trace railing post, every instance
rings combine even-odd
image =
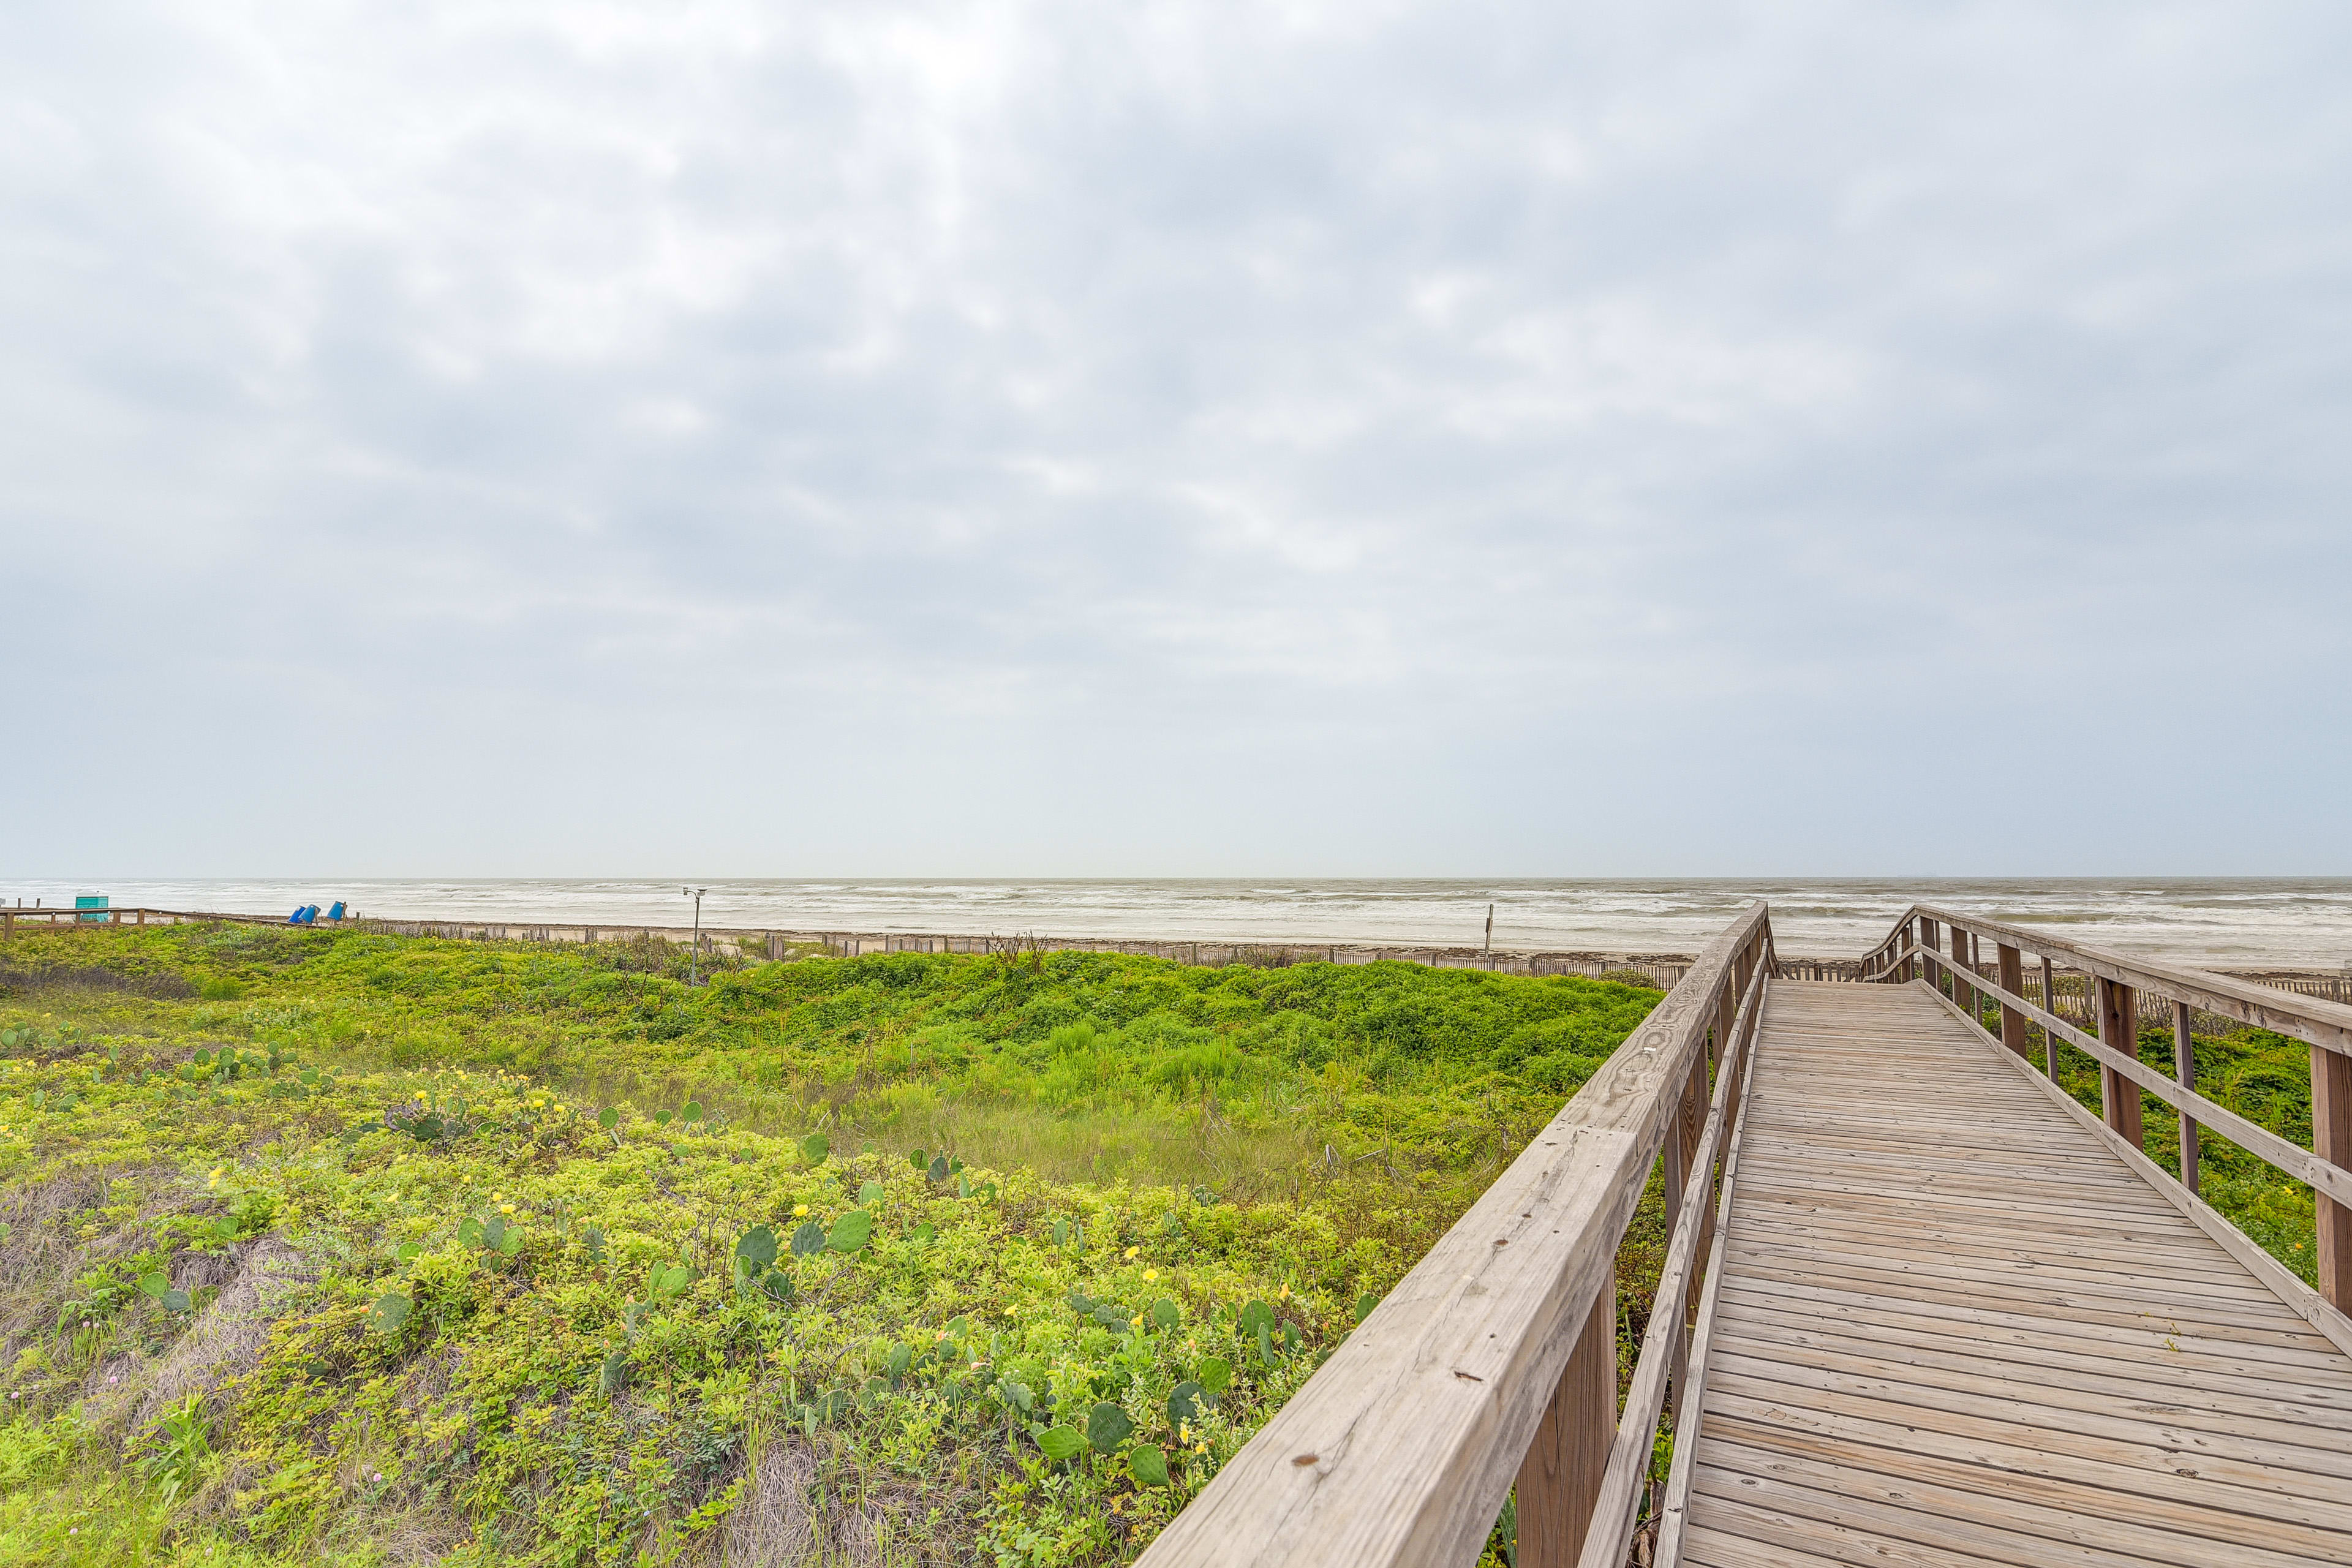
[[[1919,921],[1918,942],[1921,975],[1931,988],[1940,992],[1942,987],[1936,956],[1940,940],[1938,922],[1923,916]]]
[[[1973,973],[1969,949],[1969,934],[1957,925],[1950,927],[1950,944],[1952,963],[1953,1002],[1969,1015],[1972,1021],[1976,1018],[1975,993],[1967,977]]]
[[[2339,1167],[2352,1169],[2352,1058],[2315,1044],[2311,1047],[2314,1152]],[[2340,1310],[2352,1311],[2352,1209],[2315,1190],[2317,1281],[2321,1295]]]
[[[2186,1089],[2195,1093],[2194,1047],[2190,1026],[2190,1006],[2186,1002],[2174,1001],[2174,1050],[2176,1080]],[[2199,1163],[2200,1150],[2197,1121],[2184,1111],[2179,1114],[2180,1154],[2179,1158],[2180,1182],[2193,1194],[2199,1191]]]
[[[1680,1220],[1682,1191],[1693,1173],[1690,1162],[1697,1149],[1707,1106],[1706,1053],[1697,1053],[1672,1114],[1668,1145],[1665,1232],[1670,1236]],[[1692,1271],[1692,1289],[1681,1302],[1653,1300],[1652,1312],[1672,1312],[1675,1328],[1671,1368],[1671,1410],[1679,1431],[1687,1368],[1690,1320],[1697,1299],[1698,1271]],[[1696,1256],[1704,1258],[1711,1237],[1712,1208],[1711,1182],[1699,1199],[1702,1210]]]
[[[1582,1549],[1614,1437],[1617,1414],[1616,1288],[1613,1269],[1608,1272],[1517,1475],[1517,1563],[1523,1568],[1571,1568]]]
[[[2110,1050],[2137,1058],[2136,996],[2130,985],[2101,976],[2095,979],[2100,1039]],[[2139,1086],[2103,1061],[2101,1065],[2102,1114],[2109,1126],[2137,1147],[2145,1147]]]
[[[2045,953],[2042,958],[2042,1007],[2054,1017],[2058,1013],[2056,995],[2054,988],[2054,967],[2051,958]],[[2057,1048],[2058,1037],[2053,1029],[2045,1025],[2043,1028],[2045,1073],[2053,1082],[2057,1076]]]
[[[2010,994],[2021,996],[2024,992],[2021,951],[2015,946],[1997,943],[2000,986]],[[2021,1058],[2028,1058],[2027,1021],[2023,1014],[2004,1001],[2000,1005],[2001,1036],[2004,1046]]]

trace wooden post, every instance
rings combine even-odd
[[[2352,1057],[2315,1045],[2311,1047],[2314,1152],[2341,1168],[2352,1169]],[[2315,1192],[2318,1289],[2338,1310],[2352,1310],[2352,1210],[2322,1193]]]
[[[1617,1383],[1615,1279],[1613,1270],[1607,1274],[1517,1476],[1517,1563],[1523,1568],[1572,1568],[1581,1551],[1615,1434]]]
[[[2053,963],[2046,953],[2042,959],[2042,1003],[2044,1010],[2054,1016],[2057,1013]],[[2057,1035],[2045,1025],[2043,1031],[2045,1075],[2054,1080],[2057,1075]]]
[[[1708,1106],[1707,1056],[1703,1049],[1696,1058],[1671,1120],[1665,1232],[1670,1237],[1680,1220],[1683,1189],[1692,1173],[1691,1158],[1697,1149]],[[1671,1363],[1671,1410],[1679,1431],[1687,1376],[1687,1361],[1692,1313],[1697,1302],[1701,1274],[1695,1268],[1689,1279],[1692,1288],[1679,1312]],[[1710,1181],[1702,1191],[1700,1225],[1696,1256],[1704,1259],[1711,1237],[1712,1206]],[[1654,1303],[1653,1311],[1671,1310],[1664,1303]]]
[[[1941,991],[1941,984],[1935,957],[1940,938],[1937,922],[1922,916],[1919,921],[1918,945],[1921,975],[1932,988]]]
[[[2095,985],[2100,1039],[2112,1051],[2137,1058],[2136,998],[2130,985],[2096,976]],[[2145,1146],[2139,1086],[2105,1063],[2101,1063],[2102,1114],[2109,1126],[2137,1147]]]
[[[2184,1089],[2195,1091],[2193,1042],[2190,1028],[2190,1005],[2177,1000],[2174,1004],[2174,1038],[2175,1077]],[[2184,1112],[2179,1115],[2180,1151],[2179,1166],[2181,1182],[2192,1194],[2199,1191],[2199,1163],[2200,1150],[2197,1121]]]
[[[2021,951],[2014,946],[1997,944],[2000,985],[2012,994],[2022,996],[2024,991]],[[2021,1058],[2028,1058],[2026,1020],[2023,1014],[2004,1002],[2000,1006],[2001,1034],[2004,1045]]]
[[[1952,1000],[1969,1015],[1973,1022],[1977,1017],[1975,988],[1963,977],[1973,973],[1969,960],[1968,933],[1956,924],[1950,931],[1953,988]]]

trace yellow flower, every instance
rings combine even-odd
[[[1288,1288],[1286,1284],[1280,1288],[1277,1293],[1279,1299],[1283,1299],[1286,1300],[1290,1294]]]
[[[502,1204],[499,1210],[502,1214],[510,1215],[515,1212],[514,1205],[510,1204]]]
[[[809,1205],[804,1204],[795,1205],[793,1211],[794,1217],[805,1217],[810,1212]]]
[[[1140,1250],[1139,1247],[1130,1247],[1126,1250],[1125,1257],[1129,1259],[1135,1258]]]
[[[1005,1310],[1004,1315],[1008,1318],[1013,1318],[1017,1317],[1017,1309],[1008,1306]]]
[[[1154,1269],[1146,1269],[1142,1277],[1147,1283],[1156,1280],[1158,1277],[1158,1271]]]

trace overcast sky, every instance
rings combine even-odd
[[[898,5],[13,3],[0,10],[0,874],[1727,874],[2351,872],[2352,18],[2339,4],[2214,5]]]

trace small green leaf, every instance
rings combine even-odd
[[[166,1292],[161,1299],[161,1304],[169,1311],[184,1313],[191,1310],[191,1299],[185,1290],[174,1289]]]
[[[927,1169],[927,1175],[932,1183],[943,1183],[950,1173],[950,1163],[946,1155],[942,1154],[933,1157]]]
[[[1087,1438],[1075,1429],[1067,1426],[1057,1426],[1037,1434],[1035,1439],[1041,1451],[1050,1459],[1064,1463],[1087,1449]]]
[[[763,1225],[751,1227],[740,1237],[735,1248],[736,1256],[745,1263],[748,1273],[755,1277],[774,1262],[778,1255],[777,1238],[772,1228]]]
[[[1150,1309],[1150,1318],[1162,1330],[1172,1330],[1178,1326],[1181,1318],[1181,1310],[1173,1300],[1163,1297],[1153,1303]]]
[[[1087,1439],[1097,1451],[1107,1455],[1114,1452],[1133,1431],[1133,1422],[1118,1405],[1106,1402],[1095,1404],[1087,1415]]]
[[[400,1245],[395,1250],[394,1255],[396,1261],[404,1264],[413,1261],[416,1257],[421,1256],[425,1249],[420,1243],[411,1241]]]
[[[927,1168],[928,1157],[924,1150],[919,1148],[910,1152],[909,1163],[915,1170],[921,1172]]]
[[[877,1204],[883,1201],[887,1194],[885,1186],[880,1182],[868,1180],[861,1184],[857,1197],[858,1204],[863,1206]]]
[[[601,1370],[599,1382],[600,1393],[608,1397],[625,1388],[628,1379],[628,1365],[625,1350],[616,1348],[605,1358]]]
[[[586,1227],[583,1235],[583,1246],[592,1259],[601,1261],[604,1256],[606,1248],[606,1237],[600,1226],[592,1225]]]
[[[1066,1304],[1082,1316],[1090,1316],[1096,1310],[1097,1303],[1079,1290],[1074,1289],[1066,1298]]]
[[[657,1126],[666,1127],[673,1119],[673,1112],[666,1108],[656,1110],[652,1118]]]
[[[698,1101],[689,1101],[683,1109],[682,1117],[688,1123],[700,1121],[704,1115],[703,1108]]]
[[[1256,1338],[1261,1355],[1269,1364],[1276,1359],[1276,1352],[1273,1339],[1273,1331],[1269,1325],[1261,1322],[1256,1329]]]
[[[395,1333],[408,1319],[413,1304],[410,1296],[398,1292],[388,1292],[373,1302],[369,1313],[369,1326],[376,1331],[386,1334]]]
[[[800,1146],[803,1155],[813,1164],[823,1164],[829,1155],[829,1143],[822,1133],[812,1133],[803,1140]]]
[[[1381,1298],[1373,1293],[1367,1292],[1360,1296],[1355,1307],[1356,1321],[1360,1323],[1369,1317],[1373,1310],[1380,1304]]]
[[[1156,1487],[1167,1484],[1169,1476],[1166,1456],[1159,1447],[1144,1445],[1133,1449],[1129,1458],[1129,1473],[1140,1486]]]
[[[478,1245],[486,1248],[503,1249],[509,1228],[503,1217],[492,1215],[478,1228]]]
[[[600,1127],[609,1131],[616,1127],[621,1115],[616,1107],[607,1106],[599,1110],[596,1120]]]
[[[478,1248],[484,1245],[485,1228],[478,1219],[467,1217],[460,1222],[457,1231],[457,1238],[461,1246],[470,1248]]]
[[[798,1226],[793,1233],[790,1246],[793,1256],[796,1258],[806,1258],[824,1250],[827,1241],[825,1227],[817,1221],[810,1220]]]
[[[1263,1300],[1252,1300],[1244,1306],[1238,1321],[1244,1333],[1253,1333],[1262,1328],[1270,1329],[1276,1320],[1273,1310]]]
[[[913,1352],[909,1346],[901,1343],[894,1345],[886,1359],[886,1367],[889,1376],[895,1379],[904,1375],[912,1361]],[[1021,1406],[1026,1410],[1027,1405],[1024,1402]]]
[[[1169,1396],[1165,1406],[1171,1427],[1198,1422],[1208,1396],[1202,1384],[1189,1380],[1178,1384]]]
[[[1230,1363],[1219,1357],[1210,1357],[1202,1360],[1198,1368],[1198,1381],[1211,1395],[1222,1394],[1232,1384],[1234,1370]]]
[[[1055,1244],[1058,1247],[1066,1245],[1070,1233],[1069,1222],[1066,1219],[1056,1219],[1054,1224],[1053,1234]]]
[[[648,1294],[656,1300],[667,1300],[684,1292],[698,1278],[696,1271],[687,1264],[669,1266],[655,1265],[649,1277]]]
[[[316,1068],[304,1068],[299,1075],[299,1081],[307,1087],[316,1087],[320,1081],[320,1074]]]
[[[214,1053],[208,1048],[201,1048],[194,1055],[194,1060],[198,1066],[207,1066],[211,1064],[214,1058]]]
[[[780,1270],[771,1269],[759,1280],[759,1288],[767,1295],[779,1301],[790,1301],[793,1295],[793,1285],[790,1277]]]
[[[928,1221],[915,1226],[908,1235],[908,1239],[916,1246],[928,1247],[937,1240],[937,1230],[935,1226]]]
[[[520,1226],[509,1226],[505,1229],[496,1244],[497,1249],[506,1256],[510,1257],[518,1255],[524,1241],[524,1232]]]
[[[156,1270],[142,1276],[138,1281],[139,1289],[152,1299],[161,1300],[172,1288],[168,1274]]]
[[[846,1212],[835,1219],[826,1243],[832,1249],[845,1253],[856,1253],[866,1245],[872,1235],[874,1219],[870,1212],[860,1209]]]

